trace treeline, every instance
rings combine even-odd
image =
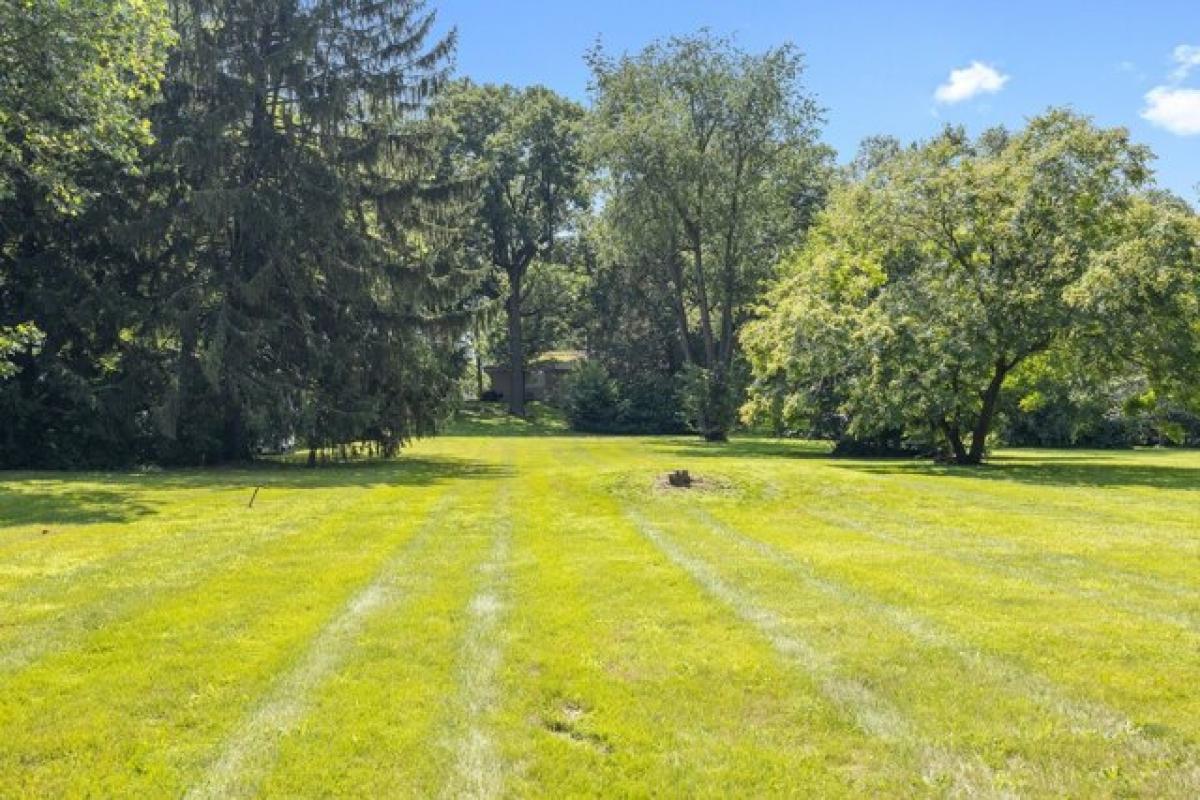
[[[707,32],[655,43],[634,54],[588,53],[592,100],[587,107],[540,87],[520,89],[452,78],[453,36],[435,37],[434,14],[417,0],[35,0],[0,10],[0,465],[74,467],[136,463],[214,463],[293,446],[317,449],[371,441],[384,454],[436,428],[463,393],[483,393],[483,363],[528,365],[551,351],[583,349],[589,357],[562,397],[574,425],[585,430],[652,433],[690,430],[717,442],[742,423],[838,439],[848,451],[935,453],[973,464],[998,440],[1032,444],[1196,443],[1200,402],[1200,229],[1192,207],[1154,188],[1148,150],[1072,112],[1051,109],[1019,131],[992,130],[973,140],[956,128],[912,147],[878,136],[844,167],[819,137],[824,113],[804,86],[802,54],[789,45],[754,54]],[[525,413],[521,369],[506,402]]]

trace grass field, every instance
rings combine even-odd
[[[7,474],[0,484],[0,797],[462,796],[1200,796],[1200,453],[1003,452],[985,469],[962,471],[913,462],[828,460],[819,446],[748,439],[723,448],[684,440],[519,436],[515,425],[475,418],[453,436],[421,443],[394,462],[308,470],[294,467],[99,475]],[[704,484],[690,492],[663,488],[658,477],[675,467],[689,468]]]

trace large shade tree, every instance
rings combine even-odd
[[[652,44],[639,53],[613,58],[598,50],[590,54],[595,105],[591,143],[607,181],[604,210],[618,238],[616,259],[650,272],[667,288],[689,380],[686,396],[695,427],[709,440],[723,440],[735,420],[739,329],[751,317],[754,301],[783,249],[798,241],[822,189],[827,151],[815,144],[820,111],[801,85],[802,57],[791,45],[749,54],[728,40],[705,33]]]
[[[551,262],[562,249],[560,239],[571,227],[573,216],[588,206],[587,171],[582,152],[583,107],[542,87],[519,89],[509,86],[477,85],[465,80],[448,90],[435,108],[435,119],[441,124],[446,176],[474,183],[479,193],[471,239],[472,251],[480,261],[490,265],[503,276],[507,348],[511,377],[509,407],[513,415],[525,415],[524,368],[527,360],[525,328],[533,286],[528,279],[534,262]]]
[[[758,381],[757,402],[802,420],[819,413],[831,398],[848,420],[851,435],[867,437],[898,430],[909,438],[937,442],[960,464],[978,464],[984,457],[1003,388],[1014,373],[1036,355],[1087,348],[1109,355],[1093,362],[1097,370],[1121,355],[1157,357],[1168,338],[1154,333],[1195,331],[1194,311],[1195,229],[1187,214],[1147,197],[1149,151],[1131,142],[1125,129],[1099,129],[1088,119],[1065,110],[1051,110],[1015,133],[993,129],[974,141],[955,128],[913,149],[875,148],[863,174],[837,189],[805,247],[786,260],[783,277],[770,294],[766,314],[744,334]],[[1181,341],[1171,348],[1195,351]]]

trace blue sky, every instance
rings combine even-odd
[[[866,135],[886,132],[907,141],[928,136],[949,121],[976,130],[999,123],[1015,126],[1050,105],[1069,105],[1107,125],[1123,125],[1158,154],[1159,183],[1196,203],[1200,181],[1200,0],[989,2],[831,2],[772,0],[721,3],[716,0],[596,0],[592,2],[536,2],[532,0],[433,0],[442,26],[459,28],[458,71],[481,81],[544,85],[586,101],[588,74],[582,55],[599,37],[611,52],[635,50],[654,39],[707,26],[720,33],[736,35],[741,45],[754,50],[792,40],[807,54],[807,84],[828,112],[824,138],[847,159]]]

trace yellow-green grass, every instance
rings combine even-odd
[[[981,469],[962,470],[909,461],[831,459],[821,445],[754,439],[709,446],[686,439],[571,437],[545,417],[531,427],[476,412],[450,436],[420,443],[395,461],[307,469],[297,466],[117,474],[5,474],[0,485],[0,797],[859,796],[1200,797],[1200,453],[1007,451]],[[701,479],[692,490],[671,489],[661,476],[680,467]]]

